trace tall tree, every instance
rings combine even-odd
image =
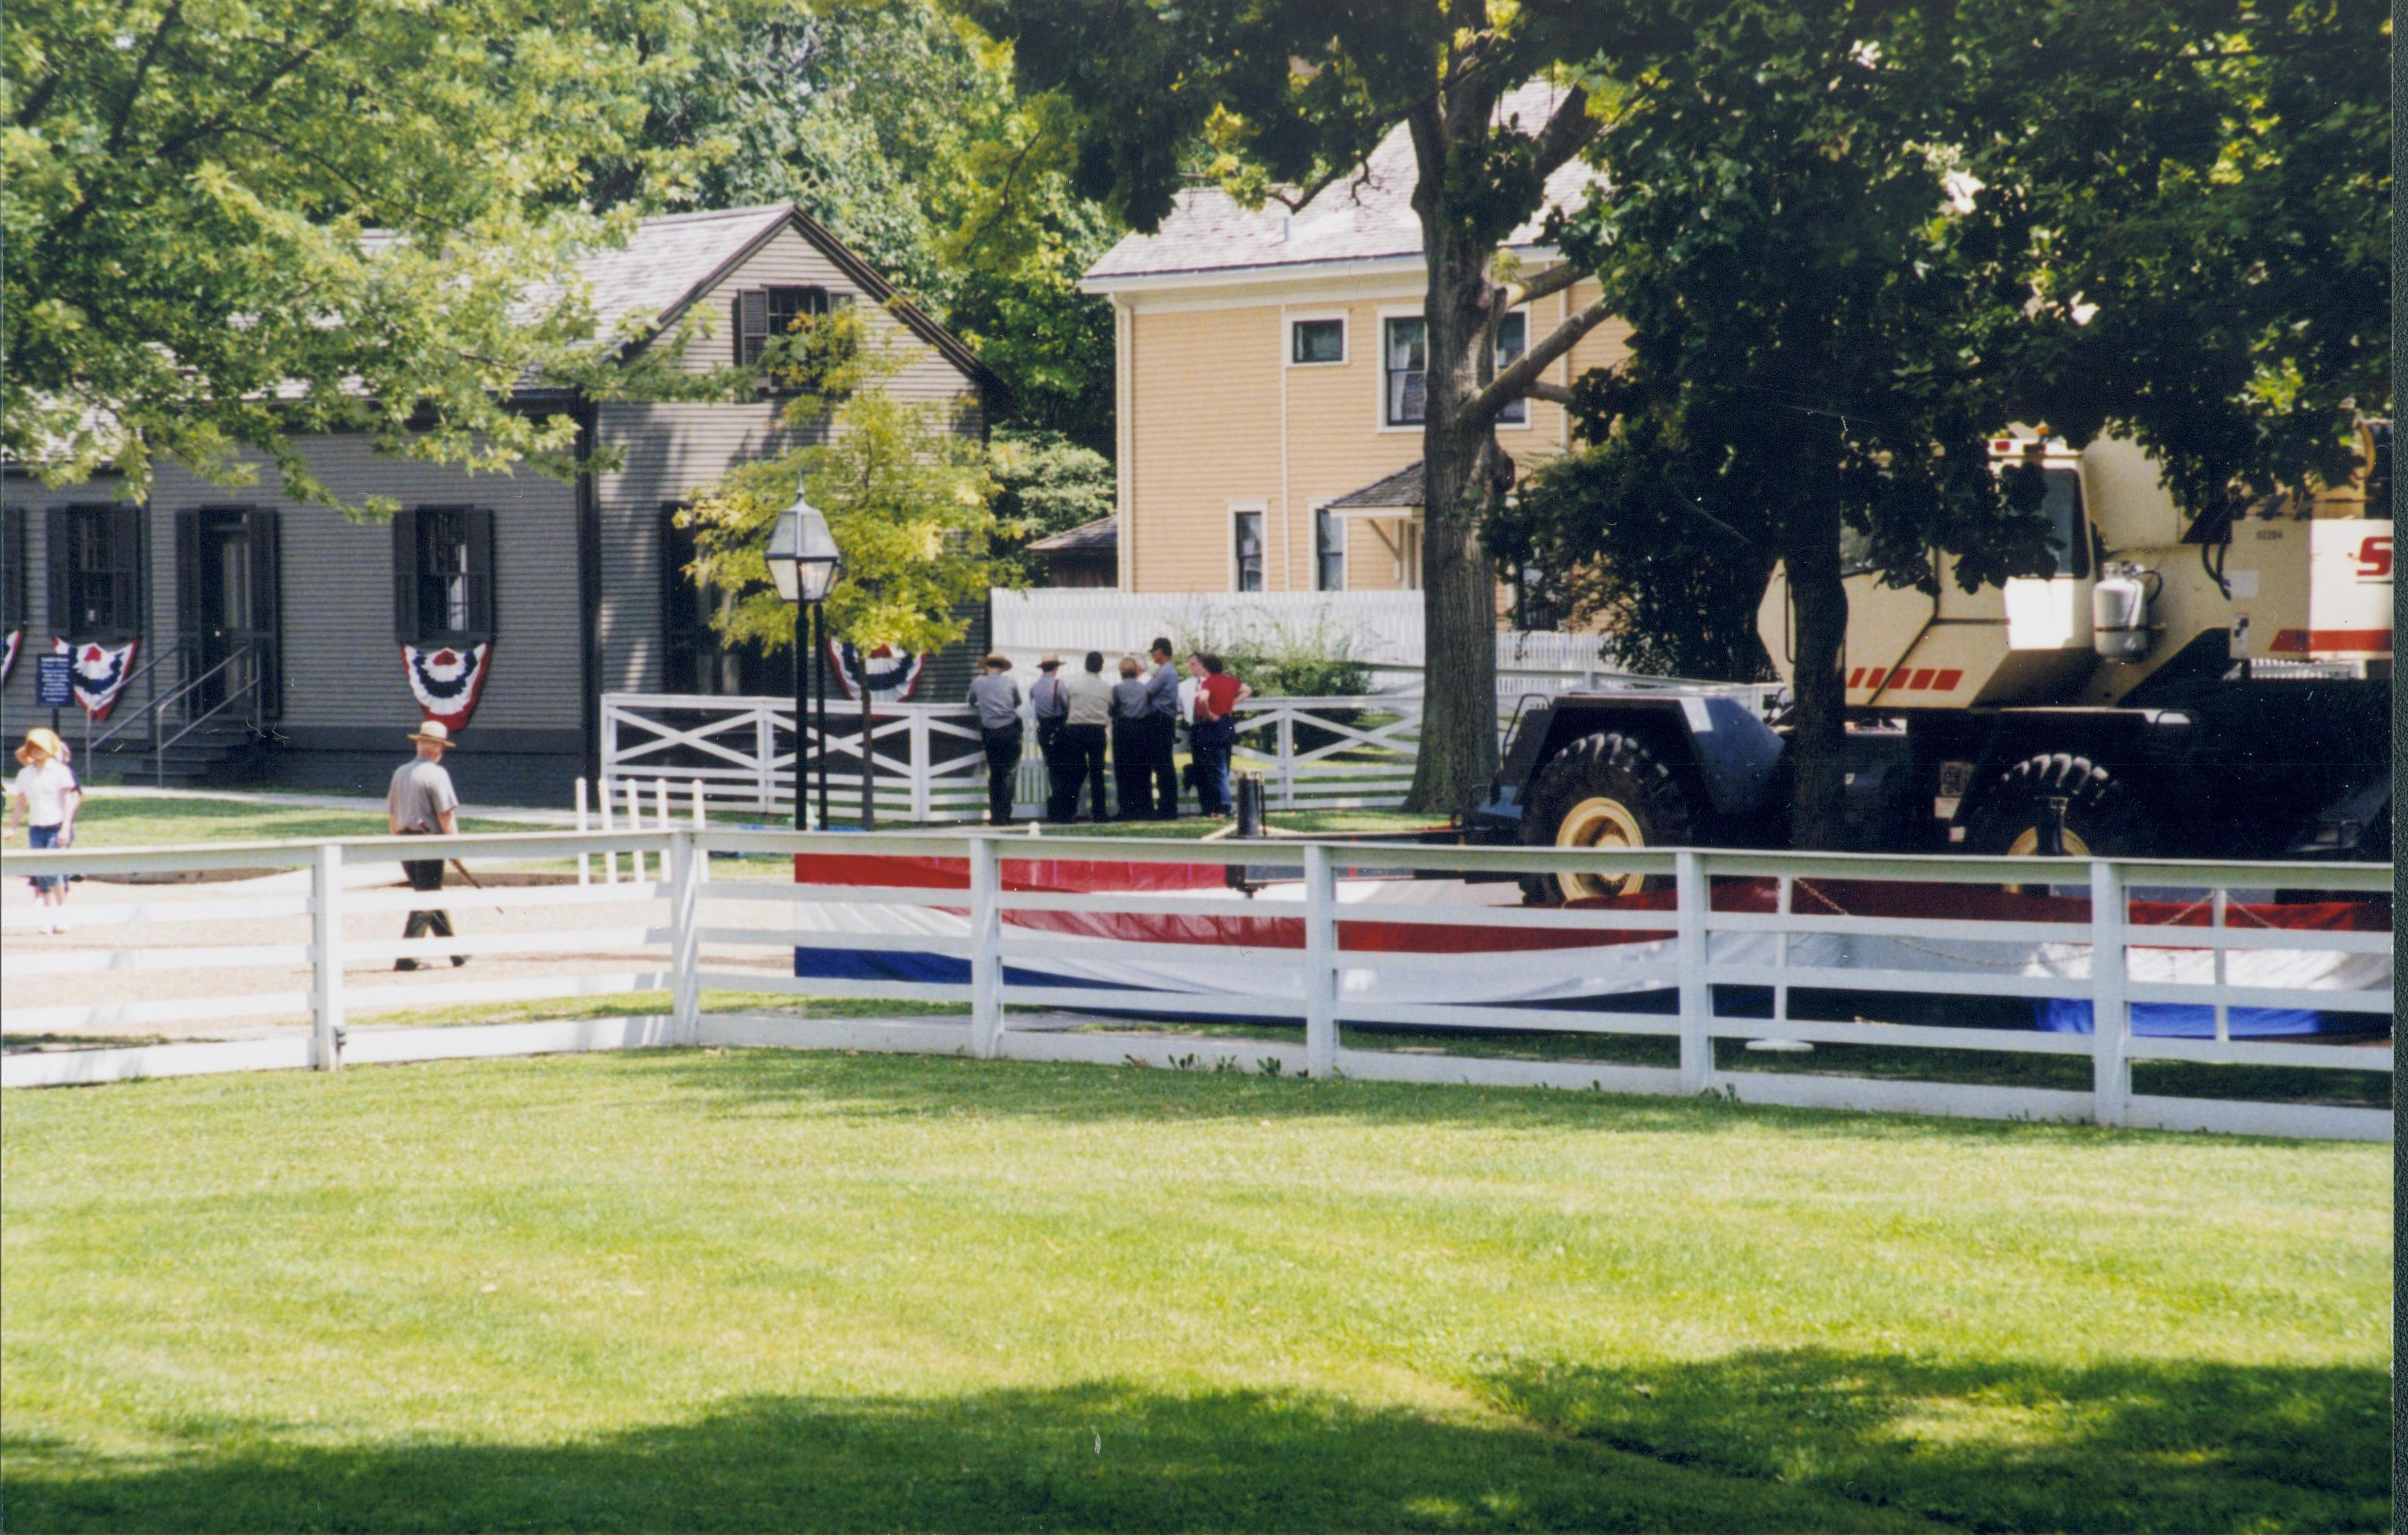
[[[1736,670],[1773,561],[1784,567],[1793,608],[1796,789],[1791,831],[1799,846],[1835,846],[1841,833],[1842,649],[1848,617],[1841,549],[1893,584],[1936,587],[1935,550],[1953,553],[1965,586],[2054,568],[2032,483],[1990,476],[1982,439],[2012,419],[2130,432],[2167,458],[2172,489],[2193,509],[2341,466],[2352,412],[2382,397],[2388,293],[2379,230],[2385,192],[2367,17],[2319,3],[2262,14],[2247,0],[2037,8],[1982,0],[1920,5],[1837,0],[1670,0],[1677,46],[1615,50],[1616,71],[1636,83],[1598,151],[1607,188],[1558,233],[1637,330],[1627,368],[1577,384],[1575,410],[1593,447],[1547,477],[1498,534],[1498,549],[1586,581],[1586,595],[1651,628],[1639,646],[1674,653],[1719,643]]]
[[[766,366],[794,391],[781,414],[784,423],[821,440],[740,466],[697,495],[680,521],[696,531],[697,557],[688,574],[732,597],[713,617],[723,641],[774,652],[792,643],[794,614],[771,585],[765,552],[777,517],[793,500],[798,481],[825,516],[844,558],[844,573],[828,596],[824,614],[833,637],[867,650],[882,645],[925,653],[957,641],[968,632],[963,607],[985,595],[995,579],[993,487],[983,446],[956,433],[947,406],[898,400],[882,386],[905,359],[865,343],[850,311],[841,310],[822,319],[803,319],[764,356]]]
[[[1499,244],[1543,207],[1546,179],[1595,139],[1601,126],[1585,86],[1571,74],[1539,121],[1499,121],[1499,104],[1518,86],[1589,56],[1641,22],[1620,8],[1563,0],[1407,0],[1360,7],[1310,0],[958,0],[990,32],[1011,42],[1023,88],[1056,94],[1072,118],[1079,189],[1108,199],[1140,230],[1158,227],[1187,173],[1207,164],[1267,194],[1297,196],[1356,166],[1389,127],[1406,124],[1418,167],[1412,200],[1426,262],[1425,465],[1426,720],[1410,804],[1422,810],[1457,810],[1494,770],[1494,585],[1479,533],[1482,510],[1512,482],[1513,467],[1492,430],[1500,409],[1537,390],[1542,372],[1609,312],[1585,305],[1502,369],[1496,365],[1495,324],[1512,307],[1569,289],[1583,273],[1566,263],[1518,275],[1499,265]]]
[[[581,183],[585,161],[632,152],[649,91],[692,67],[691,40],[714,11],[675,0],[26,0],[0,17],[6,284],[0,448],[63,479],[111,463],[139,490],[161,452],[215,478],[242,477],[241,449],[269,455],[296,495],[325,495],[291,443],[305,432],[365,430],[385,448],[492,466],[531,457],[557,465],[571,452],[571,423],[513,409],[509,396],[529,375],[620,390],[578,288],[559,280],[576,245],[610,237],[608,223],[552,205]],[[632,174],[647,181],[679,175],[679,155],[637,154]]]
[[[594,166],[592,195],[602,205],[731,207],[790,198],[801,204],[973,348],[1006,387],[1002,423],[1064,433],[1100,452],[1113,445],[1110,306],[1077,290],[1077,278],[1123,232],[1116,219],[1068,185],[1070,141],[1055,103],[1023,97],[1012,86],[1010,50],[928,0],[869,0],[815,7],[787,0],[741,0],[742,8],[695,44],[706,66],[691,75],[664,78],[651,103],[640,144],[703,159],[685,182],[663,188],[636,152]]]

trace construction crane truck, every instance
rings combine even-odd
[[[2156,462],[2132,443],[2103,439],[2078,451],[2038,431],[2011,430],[1989,443],[2000,471],[2037,472],[2058,555],[2056,574],[1961,591],[1948,556],[1935,555],[1936,594],[1884,585],[1856,549],[1845,550],[1848,845],[1859,851],[2386,861],[2390,848],[2390,682],[2393,570],[2388,422],[2363,425],[2359,470],[2346,485],[2267,498],[2227,519],[2186,521],[2163,487]],[[1526,701],[1516,712],[1498,775],[1464,821],[1470,839],[1534,846],[1782,846],[1789,784],[1784,719],[1757,707],[1762,690],[1662,682]],[[1759,633],[1784,683],[1794,672],[1786,584],[1777,571],[1759,609]],[[1626,883],[1566,872],[1532,894],[1574,897],[1619,892]]]

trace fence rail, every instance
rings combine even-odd
[[[2136,1061],[2390,1072],[2389,932],[2276,925],[2233,894],[2303,885],[2374,897],[2391,888],[2388,867],[1893,857],[1670,850],[1617,853],[1277,841],[1241,844],[927,832],[876,837],[710,830],[690,788],[686,815],[632,830],[32,854],[9,859],[11,873],[164,874],[235,868],[290,870],[282,889],[78,907],[78,930],[118,928],[124,941],[56,951],[11,941],[0,1019],[11,1033],[307,1013],[308,1038],[12,1054],[0,1063],[0,1085],[31,1086],[208,1071],[695,1043],[943,1051],[989,1057],[1230,1066],[1367,1078],[1725,1095],[1746,1101],[2301,1136],[2388,1139],[2386,1109],[2134,1093]],[[480,897],[354,889],[346,870],[409,856],[496,863],[575,859],[605,879],[494,897],[590,919],[587,926],[408,940],[348,932],[346,920]],[[1732,1040],[2079,1057],[2090,1064],[2086,1090],[1730,1068],[1717,1049]],[[668,1011],[635,1018],[346,1032],[354,1012],[666,991]],[[1360,1030],[1411,1030],[1427,1039],[1651,1036],[1672,1042],[1666,1065],[1382,1049]],[[961,1019],[839,1020],[700,1010],[704,991],[961,1004]],[[1496,905],[1501,880],[1571,868],[1662,882],[1638,909]],[[498,979],[361,984],[346,968],[461,954],[590,957],[573,971]],[[188,994],[132,1002],[26,1000],[27,980],[176,968],[201,976]],[[2050,1032],[1944,1015],[2006,997],[2087,1009],[2086,1032]],[[2232,1020],[2287,1009],[2357,1019],[2356,1040],[2242,1038]],[[712,854],[800,859],[807,882],[711,877]],[[2136,1008],[2212,1009],[2213,1037],[2153,1036]],[[1065,886],[1056,859],[1085,868],[1186,866],[1110,889]],[[1983,918],[1897,914],[1974,887],[2008,903]],[[1241,1020],[1301,1034],[1246,1040],[1181,1032],[1194,1019]],[[255,926],[265,918],[307,918],[307,941],[258,942]],[[261,973],[255,990],[221,996],[207,977],[230,968]],[[1464,983],[1485,962],[1523,990],[1504,997]],[[237,923],[243,942],[201,944],[187,924]],[[1855,997],[1851,1015],[1816,1017],[1799,997]],[[9,908],[10,931],[39,926],[40,908]],[[2042,880],[2072,896],[1998,897]],[[1210,876],[1232,867],[1245,874],[1243,892]],[[172,917],[169,945],[139,941]]]

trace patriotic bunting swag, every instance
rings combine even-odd
[[[4,683],[12,672],[22,649],[24,632],[22,627],[8,632],[0,645],[0,683]]]
[[[138,639],[113,646],[89,641],[71,645],[67,640],[54,638],[52,653],[71,655],[70,678],[77,703],[93,722],[105,721],[132,675]]]
[[[426,720],[441,722],[449,731],[457,731],[466,724],[477,705],[489,670],[493,643],[489,640],[470,646],[421,646],[403,643],[401,651],[409,684]]]
[[[897,704],[908,700],[916,687],[926,657],[923,655],[896,652],[882,644],[870,650],[867,662],[867,681],[873,703]],[[865,666],[858,652],[852,645],[830,641],[829,653],[846,697],[858,700]]]

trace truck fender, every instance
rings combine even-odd
[[[1546,762],[1575,741],[1601,731],[1620,730],[1643,736],[1719,819],[1744,816],[1762,811],[1772,796],[1785,743],[1743,698],[1713,695],[1669,694],[1635,696],[1558,698],[1548,706],[1543,718],[1525,716],[1498,776],[1499,798],[1517,804]]]

